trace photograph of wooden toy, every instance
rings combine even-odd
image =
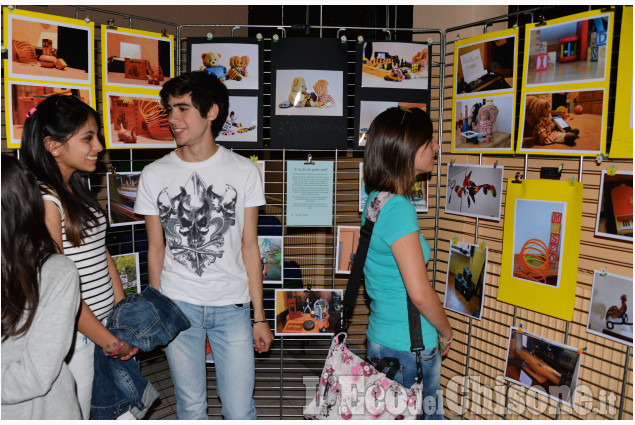
[[[374,41],[368,41],[363,44],[362,65],[362,87],[369,87],[403,89],[429,89],[430,54],[427,43],[380,42]]]
[[[223,145],[223,141],[240,142],[240,141],[253,142],[258,141],[258,97],[254,96],[229,96],[229,107],[228,116],[216,141]]]
[[[34,80],[43,80],[51,82],[70,82],[78,84],[91,84],[95,81],[92,74],[93,68],[93,25],[83,21],[66,19],[59,21],[52,19],[44,19],[43,17],[55,18],[54,16],[20,11],[9,12],[4,8],[3,13],[8,13],[7,20],[10,40],[7,41],[9,59],[9,78],[20,78]]]
[[[604,90],[575,90],[575,91],[544,93],[531,93],[526,95],[524,101],[524,121],[521,125],[522,143],[519,150],[529,152],[540,151],[554,153],[559,151],[564,152],[599,153],[602,145],[603,132]]]
[[[473,318],[480,320],[482,313],[488,254],[487,248],[482,249],[476,245],[463,242],[451,243],[446,279],[446,294],[444,300],[444,308],[448,309]]]
[[[79,98],[87,104],[93,105],[92,96],[92,91],[90,87],[49,84],[34,85],[29,83],[14,81],[9,81],[9,99],[10,104],[8,111],[10,117],[9,122],[10,139],[12,143],[18,145],[21,143],[22,132],[27,113],[49,96],[56,94],[69,95],[73,95]]]
[[[588,319],[587,332],[625,344],[632,346],[633,342],[633,281],[632,277],[621,276],[603,271],[595,270]]]
[[[514,244],[513,248],[514,258],[512,276],[517,278],[556,287],[560,285],[561,255],[561,250],[564,243],[564,232],[566,220],[566,203],[525,199],[517,199],[515,208],[516,214],[514,224]]]
[[[537,336],[511,326],[505,369],[505,379],[542,394],[553,399],[561,402],[570,407],[574,405],[580,365],[581,355],[578,349]]]
[[[458,60],[456,90],[457,95],[481,92],[485,93],[512,90],[515,83],[514,70],[516,51],[515,52],[516,36],[505,36],[499,38],[477,43],[470,44],[459,47],[458,52]]]
[[[484,98],[476,98],[457,100],[455,106],[454,151],[468,151],[507,150],[512,151],[512,137],[514,122],[514,94],[491,96]]]
[[[107,184],[109,224],[114,227],[119,226],[144,223],[144,218],[135,214],[134,209],[137,194],[140,172],[120,172],[116,173],[108,172],[106,180]]]
[[[168,121],[167,113],[161,104],[159,95],[132,95],[124,93],[106,93],[108,107],[105,116],[105,132],[107,147],[112,148],[133,148],[166,147],[176,146]]]
[[[528,57],[526,77],[526,86],[539,86],[604,80],[606,76],[608,42],[612,36],[609,32],[609,14],[587,18],[577,19],[556,24],[540,26],[529,29],[529,44]]]
[[[101,31],[105,41],[106,62],[105,66],[106,76],[104,85],[146,88],[159,88],[172,77],[173,64],[172,37],[152,36],[143,32],[126,29],[113,29],[105,28]]]
[[[335,330],[341,325],[343,290],[287,290],[281,289],[275,291],[275,308],[276,314],[275,335],[295,335],[308,336],[333,335]]]
[[[633,171],[616,171],[610,175],[607,170],[603,170],[600,187],[600,193],[596,221],[595,235],[605,237],[629,241],[633,241]]]

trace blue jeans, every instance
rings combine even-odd
[[[424,419],[429,420],[444,420],[442,392],[440,383],[441,369],[441,355],[436,346],[421,352],[423,379],[423,403]],[[400,382],[404,387],[409,388],[414,384],[417,375],[416,358],[415,353],[407,351],[397,351],[376,343],[368,339],[367,342],[367,356],[371,364],[376,365],[371,359],[381,359],[387,357],[397,358],[400,362],[401,368],[395,377],[395,381]]]
[[[178,419],[208,419],[207,410],[207,396],[205,350],[206,336],[211,345],[216,367],[217,389],[222,405],[221,412],[226,419],[257,419],[253,396],[255,373],[253,335],[250,317],[250,304],[218,306],[204,306],[191,304],[183,301],[173,300],[191,322],[191,327],[178,335],[166,348],[166,354],[174,386]]]

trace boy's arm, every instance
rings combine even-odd
[[[263,322],[254,324],[253,328],[254,348],[260,353],[268,351],[273,338],[270,328],[266,320],[263,303],[262,270],[260,254],[257,235],[258,207],[246,207],[245,214],[242,242],[242,255],[249,281],[249,289],[254,315],[254,322]]]
[[[148,240],[148,268],[149,282],[155,289],[160,290],[160,278],[164,260],[165,250],[165,243],[162,225],[158,216],[156,215],[146,215],[145,218],[146,229]]]

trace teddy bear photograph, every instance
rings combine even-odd
[[[380,42],[368,42],[363,43],[362,52],[362,87],[392,88],[399,89],[416,89],[429,90],[429,72],[430,68],[429,47],[426,43]]]
[[[453,152],[468,151],[476,152],[499,151],[513,151],[512,138],[514,122],[514,95],[509,93],[504,95],[493,95],[456,101],[454,111],[453,146]]]
[[[528,65],[526,76],[526,86],[548,85],[564,83],[577,83],[604,80],[606,76],[606,69],[610,56],[610,41],[613,37],[610,33],[609,14],[593,17],[573,20],[557,24],[541,26],[529,30],[529,47],[525,61]]]
[[[214,75],[225,84],[228,89],[251,90],[260,90],[258,78],[260,74],[258,56],[259,58],[259,48],[258,44],[240,43],[226,43],[198,38],[191,42],[189,57],[189,71],[203,71]],[[204,41],[200,43],[195,40]]]
[[[342,87],[343,83],[343,73],[339,71],[295,69],[276,70],[275,105],[275,115],[282,115],[342,116],[343,111],[342,105],[343,97]]]
[[[174,70],[174,60],[172,39],[159,36],[154,37],[146,34],[140,34],[136,30],[120,29],[116,30],[105,28],[105,49],[107,61],[104,72],[107,85],[116,86],[142,88],[159,88],[170,79]]]
[[[604,101],[604,90],[579,90],[579,91],[544,93],[530,93],[526,95],[523,103],[524,109],[524,117],[521,134],[521,149],[526,149],[532,152],[539,151],[549,152],[558,151],[589,153],[600,151],[602,143],[602,136]]]
[[[229,107],[227,119],[219,135],[216,139],[222,145],[224,141],[239,142],[257,142],[258,138],[258,97],[254,96],[229,96]]]

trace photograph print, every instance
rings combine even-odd
[[[601,179],[600,192],[596,222],[595,235],[598,236],[629,241],[633,241],[633,171],[616,171],[614,175],[608,175],[607,170],[603,170]]]
[[[355,257],[355,255],[359,241],[360,227],[358,226],[337,226],[337,240],[336,263],[335,271],[339,274],[350,274]]]
[[[446,280],[446,288],[444,304],[444,308],[480,320],[482,315],[488,253],[487,248],[483,250],[476,245],[460,242],[455,243],[451,242]]]
[[[456,100],[454,111],[454,123],[453,152],[468,152],[507,151],[511,153],[513,149],[512,136],[514,129],[514,94],[509,94]]]
[[[160,96],[154,95],[104,92],[104,129],[107,148],[167,148],[176,146],[168,121],[168,115],[161,103]]]
[[[229,102],[228,115],[225,123],[219,135],[215,140],[222,145],[226,142],[232,143],[232,147],[234,142],[258,142],[259,129],[258,128],[259,119],[258,114],[258,96],[229,96]]]
[[[362,48],[362,76],[361,87],[368,88],[412,89],[429,90],[430,86],[430,50],[427,43],[386,42],[374,41],[364,41]]]
[[[258,236],[258,243],[260,252],[263,278],[263,283],[283,284],[283,236]]]
[[[566,222],[566,202],[561,202],[525,199],[516,199],[513,238],[513,256],[512,277],[518,279],[554,287],[560,287],[562,247],[564,246]]]
[[[152,33],[122,28],[118,29],[111,29],[104,26],[102,30],[102,40],[104,52],[105,73],[104,85],[113,86],[143,88],[160,88],[174,75],[173,37],[164,37],[158,34],[156,36]]]
[[[633,278],[595,270],[587,326],[587,332],[618,342],[631,346],[633,345]]]
[[[139,265],[139,253],[128,253],[130,254],[113,255],[112,258],[121,280],[125,296],[133,295],[141,293],[141,289]]]
[[[108,208],[109,224],[114,227],[119,226],[144,223],[144,217],[136,215],[134,211],[140,175],[140,172],[120,172],[116,173],[108,172],[106,176],[108,199]]]
[[[278,69],[275,74],[276,81],[275,110],[275,115],[284,115],[339,116],[343,115],[343,72],[339,71],[299,69]]]
[[[501,198],[504,166],[493,166],[449,163],[447,167],[447,179],[445,213],[495,220],[500,220]]]
[[[368,195],[366,192],[364,178],[364,173],[363,169],[364,163],[360,161],[359,166],[359,189],[358,191],[359,195],[358,200],[359,198],[359,212],[363,212],[365,206],[368,199]]]
[[[517,55],[516,48],[516,30],[512,30],[513,34],[509,35],[510,30],[504,30],[505,35],[497,37],[492,33],[490,39],[459,46],[455,61],[459,63],[455,67],[455,80],[456,96],[468,94],[514,91],[516,60]]]
[[[555,342],[514,327],[510,327],[510,334],[504,376],[506,380],[513,382],[531,390],[537,392],[571,407],[575,404],[575,397],[582,354],[579,354],[577,348],[561,344]]]
[[[555,24],[550,24],[529,28],[529,39],[526,65],[526,86],[540,86],[603,81],[608,77],[607,70],[610,56],[611,34],[612,23],[609,22],[612,14],[596,14],[595,16],[569,20]]]
[[[361,101],[359,109],[359,131],[357,145],[361,147],[366,147],[367,134],[371,123],[379,114],[388,109],[394,107],[402,107],[410,109],[415,108],[421,109],[425,112],[427,112],[427,104],[425,103],[404,102],[392,101]]]
[[[8,77],[25,79],[90,85],[94,84],[93,63],[93,34],[94,24],[78,20],[37,13],[27,12],[20,10],[10,11],[3,7],[6,43],[8,51]]]
[[[188,71],[204,71],[215,76],[227,86],[228,90],[261,90],[260,77],[260,45],[253,39],[235,38],[237,39],[217,38],[209,40],[203,37],[189,37],[188,42]],[[248,43],[251,39],[253,43]]]
[[[334,335],[335,330],[341,326],[343,290],[327,290],[323,289],[311,290],[295,290],[275,289],[275,336],[282,336],[330,336]]]
[[[603,145],[604,130],[605,93],[603,89],[593,89],[589,90],[576,90],[561,92],[537,93],[527,93],[521,107],[524,107],[524,122],[521,122],[519,151],[529,153],[568,153],[595,154],[600,153]]]
[[[8,147],[20,147],[21,141],[22,133],[27,114],[49,96],[58,94],[63,95],[73,95],[79,98],[85,103],[94,107],[94,101],[91,96],[93,92],[91,87],[60,84],[47,84],[47,83],[35,85],[32,83],[8,80],[4,83],[9,85],[6,107],[7,117],[6,123],[10,123],[7,127],[10,136],[7,137]]]

